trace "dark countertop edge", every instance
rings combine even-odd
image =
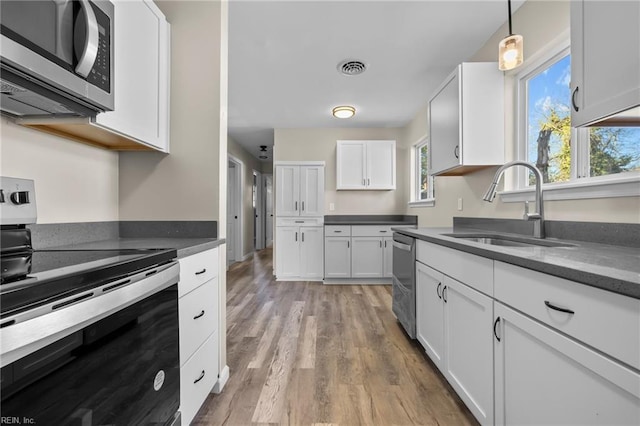
[[[367,225],[374,225],[397,226],[412,226],[416,227],[418,224],[411,222],[387,221],[364,221],[360,220],[346,221],[330,221],[325,220],[324,225],[336,226],[350,226],[352,225],[356,226]]]
[[[193,245],[179,249],[177,249],[177,255],[178,259],[179,259],[211,249],[215,248],[227,242],[224,238],[222,239],[217,239]]]
[[[446,233],[453,233],[453,228],[431,228],[435,234],[429,235],[414,232],[409,228],[392,229],[400,233],[425,241],[487,258],[507,263],[586,285],[630,297],[640,300],[640,284],[634,282],[598,274],[532,259],[473,246],[447,238],[442,238],[435,232]],[[580,280],[576,279],[575,274],[580,274]]]

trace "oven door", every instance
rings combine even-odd
[[[2,79],[30,91],[39,85],[50,87],[84,101],[95,110],[113,110],[114,102],[112,86],[112,55],[113,5],[107,0],[1,0],[0,5],[1,22],[0,29],[1,37]],[[39,82],[34,85],[28,84],[34,79]],[[19,97],[20,91],[11,95]],[[31,107],[37,108],[42,102]]]
[[[2,419],[20,419],[21,424],[58,425],[116,425],[171,424],[175,419],[179,406],[179,392],[178,265],[174,263],[169,266],[161,267],[153,275],[122,288],[107,292],[99,297],[80,302],[56,312],[7,326],[0,331],[3,344],[2,367]],[[95,322],[90,316],[108,314]]]

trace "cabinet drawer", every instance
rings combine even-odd
[[[278,217],[280,218],[276,218],[276,226],[322,226],[324,222],[324,217],[304,218],[282,218]]]
[[[353,225],[352,227],[351,236],[377,237],[392,236],[391,226],[360,225]]]
[[[217,329],[218,317],[218,276],[209,281],[183,297],[179,299],[180,354],[180,364],[183,365],[196,350],[207,338],[211,333]]]
[[[216,330],[205,343],[189,360],[180,370],[180,409],[182,417],[182,425],[189,425],[195,416],[210,392],[217,381],[218,375],[218,333]]]
[[[416,256],[417,260],[473,288],[490,296],[493,296],[493,260],[446,247],[418,240],[416,247]]]
[[[508,305],[556,329],[638,369],[640,368],[640,300],[538,272],[500,262],[495,262],[495,298]],[[572,310],[573,314],[556,310],[546,305]]]
[[[331,225],[327,225],[326,227],[325,225],[325,237],[335,236],[338,237],[345,237],[351,236],[351,226],[340,225],[340,226]]]
[[[180,269],[179,298],[193,290],[200,285],[206,282],[212,278],[218,276],[218,248],[213,249],[202,252],[180,259],[179,258]]]

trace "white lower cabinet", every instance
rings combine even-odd
[[[416,262],[417,337],[429,356],[481,424],[493,424],[493,346],[491,332],[493,316],[493,299],[421,263]]]
[[[381,278],[383,275],[383,239],[378,237],[352,237],[351,240],[352,247],[351,258],[351,278]]]
[[[275,257],[276,265],[275,273],[278,280],[304,280],[311,281],[322,280],[324,273],[324,235],[321,219],[314,218],[297,220],[291,219],[278,218],[276,229]]]
[[[182,425],[189,425],[218,380],[219,367],[219,318],[218,247],[180,259],[180,274],[178,307],[180,342],[180,407]]]
[[[351,238],[347,236],[345,237],[326,237],[324,245],[325,257],[325,267],[324,278],[326,279],[339,278],[347,278],[351,277]]]
[[[640,374],[532,319],[496,301],[495,305],[496,325],[495,352],[495,395],[496,425],[534,424],[569,424],[640,425]]]
[[[182,425],[189,425],[213,388],[218,378],[218,331],[215,331],[204,343],[181,369],[180,380],[180,392]]]

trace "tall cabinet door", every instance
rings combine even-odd
[[[395,141],[389,140],[382,140],[378,141],[367,141],[367,187],[378,189],[396,189],[395,175],[396,173],[395,166]]]
[[[300,190],[300,166],[290,166],[280,165],[276,167],[276,216],[299,216],[300,207],[301,207],[299,198]]]
[[[452,74],[449,80],[445,82],[438,93],[430,100],[429,105],[430,116],[429,127],[430,136],[429,149],[430,173],[432,174],[455,167],[461,163],[460,158],[460,116],[459,99],[460,93],[459,80],[460,82],[459,73],[461,68],[457,68],[458,72]]]
[[[301,216],[322,216],[324,211],[324,166],[300,166],[300,203],[299,210]]]
[[[276,229],[276,245],[277,249],[276,264],[276,274],[279,279],[299,277],[301,269],[300,256],[300,243],[301,237],[300,232],[300,228],[295,226],[278,226]]]
[[[593,424],[612,425],[640,425],[640,374],[561,334],[495,301],[495,312],[497,324],[496,336],[494,340],[495,354],[496,413],[495,425],[540,424],[569,424],[582,425]]]
[[[352,273],[352,278],[381,278],[383,274],[383,257],[382,238],[372,237],[352,237],[351,269]]]
[[[481,424],[493,425],[493,414],[494,410],[493,395],[493,340],[492,335],[493,313],[493,299],[451,278],[444,276],[442,295],[444,301],[445,369],[444,373],[450,383]]]
[[[337,141],[337,180],[336,184],[338,190],[351,189],[364,189],[366,186],[366,155],[367,141]]]
[[[424,348],[428,355],[438,368],[443,369],[444,341],[444,304],[441,293],[443,286],[444,275],[437,271],[419,262],[416,262],[416,328],[417,338]]]
[[[323,227],[300,227],[300,276],[304,279],[322,278],[324,266],[323,255]]]

